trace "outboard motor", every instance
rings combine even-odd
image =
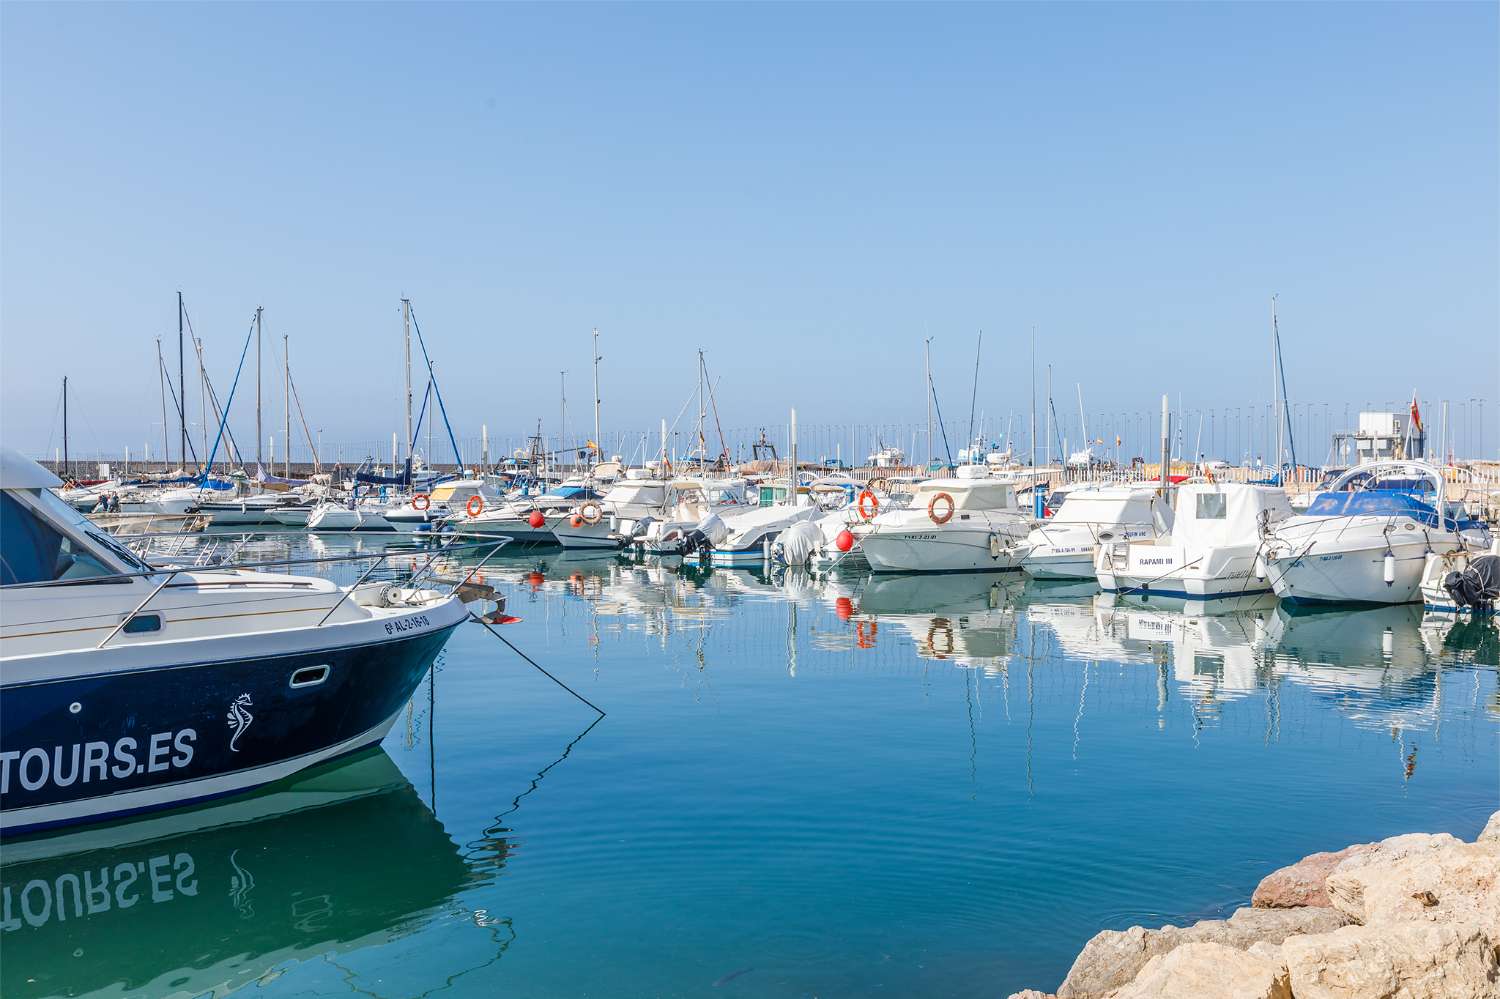
[[[712,547],[713,543],[707,534],[703,531],[695,528],[684,532],[681,553],[684,557]]]
[[[1476,611],[1492,611],[1500,594],[1500,555],[1485,555],[1471,559],[1467,568],[1462,571],[1451,571],[1444,577],[1443,586],[1458,608],[1469,607]]]

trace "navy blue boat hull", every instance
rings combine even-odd
[[[165,666],[77,678],[10,684],[0,687],[0,808],[8,835],[167,807],[237,793],[379,740],[436,658],[455,625],[389,641],[307,653]]]

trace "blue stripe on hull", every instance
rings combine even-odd
[[[1207,600],[1236,598],[1261,595],[1272,592],[1270,587],[1212,594],[1191,594],[1184,590],[1165,590],[1146,587],[1125,587],[1112,589],[1104,588],[1103,592],[1127,596],[1158,597],[1191,600]]]
[[[0,690],[5,726],[0,735],[0,810],[11,813],[18,809],[90,801],[83,814],[46,825],[91,821],[123,810],[110,798],[125,791],[160,790],[163,801],[130,811],[169,807],[221,794],[202,795],[202,780],[252,771],[329,750],[362,736],[395,715],[410,697],[455,626],[387,642],[284,656],[170,667],[49,682],[9,685]],[[293,675],[309,681],[322,673],[322,681],[291,687]],[[5,828],[7,837],[22,830]]]

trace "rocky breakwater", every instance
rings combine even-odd
[[[1254,891],[1251,907],[1239,909],[1229,919],[1201,921],[1191,926],[1100,932],[1085,945],[1056,994],[1025,990],[1010,999],[1500,999],[1500,815],[1497,811],[1473,844],[1446,834],[1409,834],[1311,856],[1267,876]]]

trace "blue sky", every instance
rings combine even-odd
[[[994,423],[1029,408],[1028,331],[1035,324],[1064,413],[1080,381],[1090,410],[1147,411],[1167,391],[1191,410],[1266,400],[1268,297],[1279,293],[1291,398],[1306,402],[1489,397],[1488,423],[1500,412],[1500,117],[1494,4],[638,5],[5,5],[0,8],[0,417],[6,442],[38,453],[56,439],[57,382],[72,377],[77,447],[115,449],[161,435],[153,336],[176,333],[175,292],[182,289],[222,396],[255,305],[264,305],[267,338],[291,334],[293,369],[308,417],[332,441],[381,441],[400,425],[400,296],[414,300],[459,432],[503,434],[557,421],[559,369],[569,369],[570,425],[587,425],[589,329],[601,328],[606,424],[643,430],[675,416],[694,386],[697,347],[706,349],[726,426],[776,425],[793,404],[808,424],[922,422],[921,340],[930,334],[945,416],[966,418],[975,331],[986,331],[978,407]],[[240,396],[232,419],[247,440],[253,415]]]

